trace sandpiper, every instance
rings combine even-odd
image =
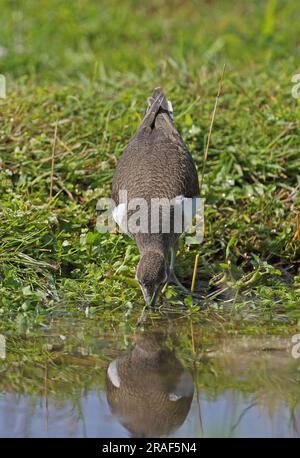
[[[115,220],[123,231],[128,233],[135,240],[140,253],[140,259],[136,271],[136,277],[142,290],[146,305],[154,305],[163,286],[173,278],[177,281],[174,270],[176,243],[182,231],[174,231],[174,209],[177,203],[181,204],[186,199],[193,199],[199,196],[199,184],[196,168],[191,155],[174,125],[172,104],[168,100],[161,89],[157,88],[148,100],[148,106],[146,114],[140,126],[123,153],[117,164],[112,187],[112,197],[116,205],[113,214]],[[141,199],[147,203],[150,209],[147,214],[149,224],[146,230],[133,231],[124,221],[128,221],[133,212],[129,210],[128,202],[135,199]],[[159,228],[153,229],[151,217],[151,205],[155,199],[171,201],[171,222],[169,231],[163,231],[161,226],[162,212],[159,212]],[[126,192],[126,202],[119,197]],[[171,253],[171,260],[169,265],[168,258],[169,253]]]
[[[112,361],[108,366],[106,375],[107,399],[112,412],[129,432],[134,437],[166,437],[183,423],[190,409],[194,391],[194,385],[192,375],[182,364],[174,351],[169,349],[166,343],[166,338],[170,337],[173,342],[172,335],[168,336],[163,332],[152,332],[148,331],[135,335],[135,344],[129,352],[121,355]]]

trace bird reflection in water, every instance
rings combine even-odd
[[[135,340],[134,348],[126,354],[117,358],[110,363],[107,370],[107,398],[112,412],[133,437],[166,437],[176,430],[184,421],[189,411],[193,397],[194,388],[192,376],[183,366],[174,352],[167,347],[164,334],[147,331],[138,335]]]

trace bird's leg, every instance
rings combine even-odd
[[[172,273],[174,270],[175,261],[176,257],[176,250],[174,246],[172,249],[171,247],[171,256],[169,270],[169,274],[166,282],[164,286],[163,287],[161,292],[163,293],[165,292],[167,287],[169,283],[171,278],[172,278]]]
[[[165,292],[169,283],[169,280],[170,276],[169,276],[161,291],[162,294]]]
[[[172,281],[182,290],[186,293],[190,295],[190,291],[182,285],[178,279],[177,278],[174,271],[176,256],[176,249],[177,248],[173,247],[171,249],[171,256],[169,270],[169,275],[167,281],[164,286],[162,290],[162,293],[164,293],[169,283]]]
[[[174,272],[174,270],[171,275],[171,279],[179,288],[180,289],[184,292],[189,295],[192,295],[191,291],[189,290],[183,285],[182,284],[178,279]]]
[[[137,322],[137,327],[138,327],[146,322],[147,318],[147,310],[148,308],[146,304],[143,308],[142,312]]]
[[[171,275],[173,271],[174,272],[175,263],[176,257],[176,248],[174,247],[171,248],[171,252],[170,269],[170,273]]]

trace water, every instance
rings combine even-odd
[[[188,320],[155,324],[144,331],[133,332],[114,330],[103,332],[94,321],[69,321],[61,320],[41,329],[6,335],[6,359],[0,360],[0,437],[224,437],[300,437],[300,361],[292,358],[289,346],[289,338],[267,337],[262,338],[246,337],[227,337],[208,328],[194,329]]]

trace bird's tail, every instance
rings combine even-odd
[[[161,98],[162,100],[160,107],[161,111],[166,112],[167,112],[172,120],[173,120],[173,109],[172,104],[166,97],[164,93],[161,88],[156,88],[153,93],[151,97],[148,98],[148,111],[154,103],[157,98]]]
[[[147,124],[149,127],[152,126],[158,113],[163,113],[167,115],[173,122],[173,110],[171,102],[167,99],[164,93],[161,88],[156,88],[153,93],[152,96],[147,99],[148,103],[147,113],[143,121],[143,125]]]

